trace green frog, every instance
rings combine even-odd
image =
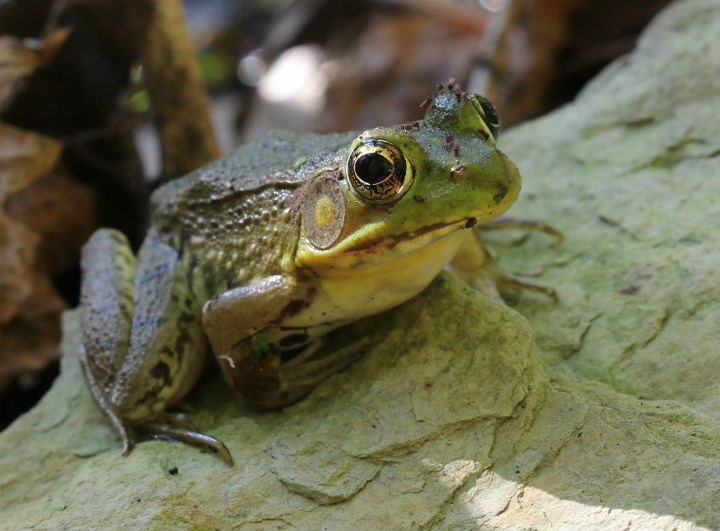
[[[390,309],[418,294],[448,265],[469,283],[494,295],[504,287],[523,287],[555,295],[551,289],[522,282],[498,269],[487,254],[476,227],[502,215],[517,198],[522,182],[516,166],[495,146],[500,121],[491,103],[483,97],[454,88],[444,89],[423,105],[426,109],[424,120],[395,127],[380,127],[357,133],[320,135],[273,133],[245,145],[228,156],[159,188],[152,196],[152,223],[136,258],[122,233],[102,228],[93,234],[83,249],[81,299],[83,350],[79,359],[92,395],[121,437],[126,455],[139,438],[152,437],[180,440],[213,449],[232,465],[232,455],[221,441],[197,431],[183,414],[168,411],[193,387],[203,369],[208,349],[213,353],[230,387],[247,403],[263,409],[281,408],[301,399],[323,380],[356,360],[366,344],[362,341],[329,353],[322,349],[325,334],[352,321]]]

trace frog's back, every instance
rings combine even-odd
[[[159,188],[152,196],[152,222],[163,238],[182,251],[190,272],[194,290],[200,299],[207,299],[221,292],[280,272],[280,258],[294,246],[296,235],[295,222],[290,212],[290,203],[295,190],[318,171],[338,164],[357,133],[349,133],[322,135],[272,132],[239,148],[229,155]]]

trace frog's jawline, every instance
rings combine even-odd
[[[412,249],[404,250],[403,254],[432,243],[458,230],[475,226],[476,222],[474,217],[463,218],[463,219],[445,223],[438,223],[430,225],[412,233],[407,232],[370,241],[343,251],[341,254],[373,254],[382,250],[391,250],[401,243],[415,241],[422,236],[435,233],[435,237],[427,241],[423,241],[421,245],[413,246]],[[453,226],[453,230],[444,231],[443,229],[449,228]]]

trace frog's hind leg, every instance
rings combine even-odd
[[[84,248],[82,260],[81,313],[83,344],[80,361],[93,397],[123,440],[124,453],[129,453],[140,433],[152,437],[154,424],[168,406],[186,394],[195,382],[203,367],[207,345],[200,323],[200,306],[190,292],[182,265],[176,250],[150,235],[136,260],[125,237],[117,231],[104,229],[95,232]],[[174,438],[212,447],[222,456],[229,455],[226,448],[217,440],[196,441],[193,435]]]
[[[93,397],[99,407],[107,416],[123,441],[123,454],[128,454],[134,446],[136,436],[129,423],[121,417],[108,394],[107,383],[120,369],[129,344],[133,303],[132,281],[138,264],[123,234],[116,231],[101,230],[94,233],[83,250],[83,279],[81,289],[81,313],[83,344],[79,354],[80,364]]]

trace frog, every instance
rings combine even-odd
[[[93,398],[121,438],[124,456],[141,440],[152,438],[177,440],[211,449],[232,465],[232,455],[221,440],[198,431],[183,411],[173,412],[196,383],[211,352],[230,388],[252,408],[277,411],[300,400],[326,379],[355,362],[367,347],[367,339],[325,353],[324,345],[329,333],[353,322],[391,309],[419,294],[447,266],[473,286],[494,296],[507,287],[530,289],[556,297],[553,289],[523,281],[499,269],[487,252],[477,227],[519,223],[500,218],[518,197],[522,181],[516,165],[495,146],[500,125],[496,110],[486,97],[449,86],[424,102],[425,116],[416,122],[349,133],[315,134],[269,133],[210,164],[160,187],[152,193],[150,226],[136,256],[123,233],[109,228],[98,229],[83,247],[80,313],[82,336],[80,366]]]

